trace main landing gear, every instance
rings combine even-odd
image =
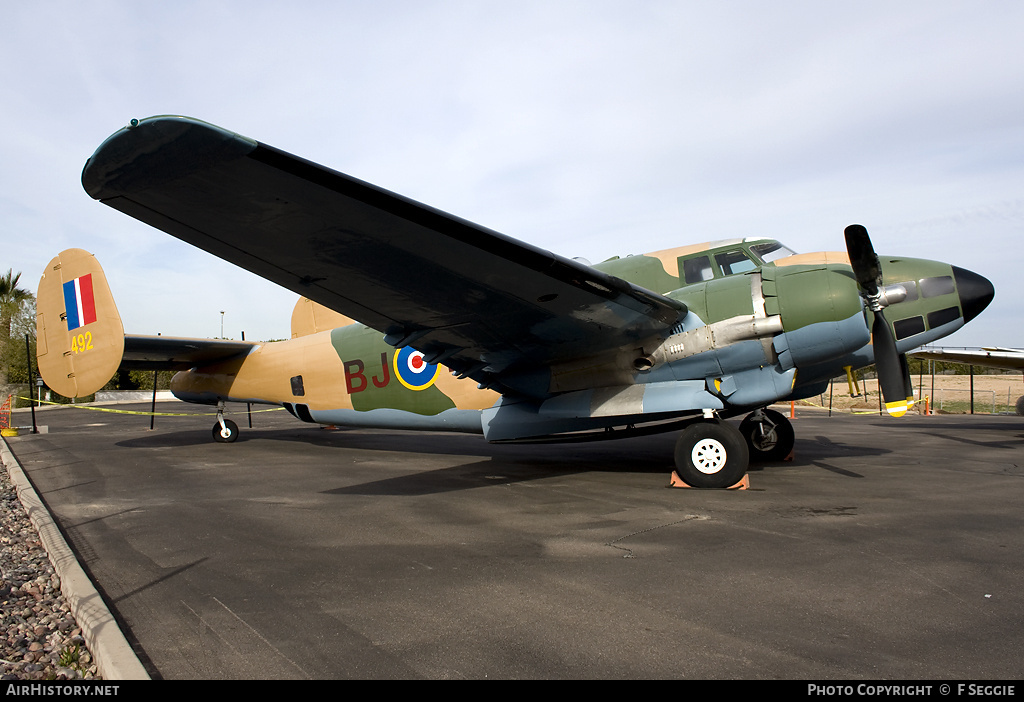
[[[793,450],[796,435],[791,424],[781,413],[768,409],[760,409],[753,412],[742,421],[738,428],[720,419],[708,418],[692,423],[683,430],[677,440],[674,456],[677,476],[688,486],[700,488],[729,488],[740,482],[748,469],[750,462],[770,462],[784,460]]]
[[[791,423],[782,413],[765,408],[756,410],[749,415],[740,423],[739,430],[747,444],[752,462],[776,462],[785,460],[793,450],[795,443],[795,433]]]
[[[677,476],[687,485],[698,488],[729,488],[741,481],[747,470],[749,461],[749,452],[744,438],[734,426],[718,419],[706,419],[691,424],[682,431],[677,441],[674,456]]]
[[[238,438],[239,430],[237,425],[234,421],[224,418],[224,402],[218,403],[217,421],[212,428],[212,436],[215,441],[221,443],[232,443]]]

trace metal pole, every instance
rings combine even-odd
[[[925,358],[918,358],[918,400],[923,403],[925,402]]]
[[[247,403],[248,426],[251,430],[252,426],[251,407],[251,403]],[[244,341],[245,339],[245,334],[244,329],[241,333],[241,340]]]
[[[158,371],[154,369],[153,380],[153,388],[151,404],[150,430],[154,430],[155,418],[155,404],[157,391]]]
[[[32,361],[31,356],[29,336],[27,332],[25,335],[27,367],[28,373],[30,397],[32,397],[32,389],[34,386],[34,379],[32,371]],[[32,434],[38,434],[35,411],[35,402],[30,399],[30,406],[32,419]]]
[[[830,380],[829,405],[829,412],[828,416],[831,417],[832,415],[833,402],[833,398],[834,378]]]
[[[153,400],[150,404],[150,431],[152,432],[153,428],[157,421],[157,375],[160,370],[153,370]],[[161,332],[157,332],[157,337],[161,336]]]
[[[929,363],[931,375],[931,410],[932,414],[935,414],[935,361],[930,359]]]
[[[974,413],[974,366],[970,364],[969,368],[970,378],[970,414],[973,415]]]

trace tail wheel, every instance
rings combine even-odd
[[[739,482],[747,471],[749,458],[746,442],[738,430],[730,424],[718,421],[702,421],[689,426],[680,435],[675,446],[675,463],[677,475],[689,486],[703,488],[728,488]]]
[[[217,442],[222,443],[232,443],[238,438],[239,430],[237,424],[233,421],[229,419],[223,419],[224,426],[222,427],[220,422],[215,423],[212,430],[213,439]]]
[[[750,461],[755,462],[778,462],[786,459],[793,450],[795,443],[795,433],[791,423],[783,414],[770,409],[763,409],[759,420],[754,413],[749,415],[741,422],[739,429],[749,449]]]

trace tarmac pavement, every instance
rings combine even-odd
[[[319,429],[279,412],[237,417],[242,436],[232,445],[211,441],[212,416],[158,417],[151,432],[148,417],[61,408],[37,414],[49,432],[7,440],[151,676],[168,679],[473,678],[653,678],[967,680],[1020,678],[1024,639],[1023,419],[991,416],[889,417],[800,415],[794,460],[750,472],[751,489],[743,491],[669,489],[673,434],[593,444],[494,446],[475,435]],[[207,408],[161,403],[158,412],[207,412]]]

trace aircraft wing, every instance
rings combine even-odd
[[[429,358],[483,382],[506,382],[513,374],[522,377],[551,363],[609,352],[665,332],[687,312],[681,303],[622,280],[242,136],[190,118],[162,116],[136,122],[109,137],[86,163],[82,184],[93,198],[384,333],[393,345],[411,345]]]
[[[910,354],[914,357],[950,362],[985,366],[1011,370],[1024,370],[1024,350],[1000,348],[988,348],[979,350],[957,349],[924,349],[916,351]]]
[[[257,344],[252,342],[216,339],[200,339],[137,335],[124,335],[125,344],[120,368],[136,370],[188,370],[192,367],[230,361],[246,356]]]

